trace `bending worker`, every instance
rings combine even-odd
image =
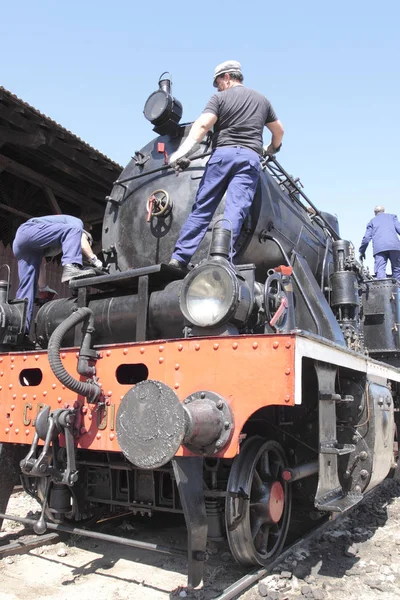
[[[360,259],[364,259],[366,250],[370,241],[372,240],[374,260],[374,265],[375,275],[377,279],[385,279],[387,261],[390,260],[392,269],[392,275],[395,279],[400,280],[400,241],[398,235],[400,232],[400,224],[396,215],[385,213],[385,208],[382,206],[376,206],[374,210],[375,216],[368,224],[359,249]]]
[[[37,285],[42,262],[44,257],[54,256],[62,252],[61,262],[63,266],[61,283],[65,283],[74,278],[95,275],[96,271],[92,268],[82,268],[82,252],[92,266],[96,268],[102,268],[102,263],[92,251],[88,238],[89,234],[83,230],[83,224],[81,220],[75,217],[66,215],[51,215],[29,219],[18,228],[13,244],[13,251],[18,261],[19,286],[16,295],[16,299],[28,298],[26,322],[26,333],[29,333],[32,318]]]
[[[211,97],[202,114],[193,124],[188,135],[176,152],[171,155],[169,164],[179,171],[188,166],[189,162],[185,157],[189,156],[196,146],[213,126],[212,146],[213,150],[200,183],[192,211],[182,228],[169,265],[185,270],[190,260],[205,235],[215,211],[226,191],[225,217],[232,225],[233,247],[239,235],[242,224],[248,213],[256,191],[260,175],[260,156],[263,150],[263,129],[265,125],[272,133],[271,143],[265,151],[273,155],[280,150],[284,130],[269,101],[262,94],[243,85],[243,77],[240,63],[236,61],[227,61],[215,67],[213,84],[219,92]]]

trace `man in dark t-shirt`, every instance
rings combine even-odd
[[[226,61],[215,68],[213,85],[217,88],[219,93],[212,96],[201,115],[193,124],[188,135],[175,153],[171,155],[169,164],[178,170],[182,170],[184,158],[190,155],[197,143],[201,141],[208,131],[214,126],[212,141],[213,150],[200,183],[192,211],[182,228],[171,259],[170,265],[184,270],[203,238],[219,203],[226,191],[226,197],[224,217],[232,230],[233,247],[238,237],[243,223],[250,209],[260,176],[260,156],[263,151],[263,129],[265,125],[272,133],[271,142],[265,152],[272,154],[278,152],[281,146],[284,130],[269,101],[261,94],[254,90],[244,87],[240,63],[236,61]]]

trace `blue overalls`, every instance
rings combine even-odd
[[[392,276],[400,281],[400,242],[399,238],[400,230],[400,224],[396,215],[385,213],[378,213],[368,224],[359,250],[360,254],[364,254],[370,241],[372,240],[373,248],[375,274],[377,279],[386,279],[386,269],[387,261],[390,260],[392,268]]]
[[[192,211],[182,228],[173,253],[172,258],[186,264],[189,262],[205,235],[212,218],[225,192],[226,198],[224,216],[232,225],[233,247],[240,233],[242,225],[253,201],[260,175],[260,156],[254,151],[245,147],[235,146],[216,147],[209,160],[199,186]]]
[[[81,239],[83,230],[83,224],[81,220],[75,217],[67,215],[52,215],[30,219],[18,228],[13,244],[13,251],[18,261],[19,286],[16,295],[16,299],[28,298],[26,325],[26,333],[29,333],[33,312],[36,291],[41,262],[49,247],[60,247],[62,253],[61,265],[76,263],[82,265]]]

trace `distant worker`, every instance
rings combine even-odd
[[[371,240],[373,245],[374,265],[375,275],[377,279],[386,279],[386,267],[388,259],[390,260],[392,269],[392,277],[400,281],[400,241],[398,235],[400,232],[400,223],[396,215],[392,214],[386,214],[384,206],[376,206],[374,209],[375,216],[368,224],[359,249],[360,259],[364,259],[366,250],[368,245]]]
[[[102,263],[92,251],[90,243],[91,235],[84,231],[82,221],[75,217],[67,215],[50,215],[29,219],[18,228],[13,244],[13,251],[18,261],[19,286],[16,295],[16,299],[28,298],[26,321],[26,334],[29,334],[37,286],[40,272],[42,276],[41,287],[45,285],[43,278],[43,269],[42,262],[45,257],[55,256],[62,252],[61,262],[63,266],[61,283],[65,283],[74,278],[95,275],[96,271],[92,268],[82,268],[82,253],[93,267],[102,268]]]
[[[225,192],[226,198],[224,217],[232,228],[233,241],[234,246],[254,198],[260,176],[260,156],[263,151],[263,129],[265,125],[272,133],[271,143],[264,151],[269,154],[274,154],[280,150],[284,131],[268,99],[258,92],[244,86],[240,62],[231,60],[216,66],[213,82],[219,93],[212,96],[201,115],[193,124],[188,135],[177,150],[171,155],[169,164],[179,171],[187,167],[190,161],[186,158],[191,154],[196,146],[213,126],[212,146],[213,150],[200,183],[191,213],[182,228],[169,264],[185,271],[189,262],[205,235],[212,218]]]

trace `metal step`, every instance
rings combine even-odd
[[[318,510],[330,512],[343,512],[351,508],[358,503],[363,499],[363,493],[350,493],[344,496],[342,490],[343,489],[339,488],[331,492],[315,502],[315,506]]]
[[[334,401],[337,403],[349,403],[354,401],[354,396],[350,395],[342,395],[335,393],[320,393],[319,399],[322,401]]]
[[[338,445],[334,443],[325,442],[320,444],[320,453],[323,454],[340,455],[344,455],[352,453],[355,449],[355,444],[346,444]]]

